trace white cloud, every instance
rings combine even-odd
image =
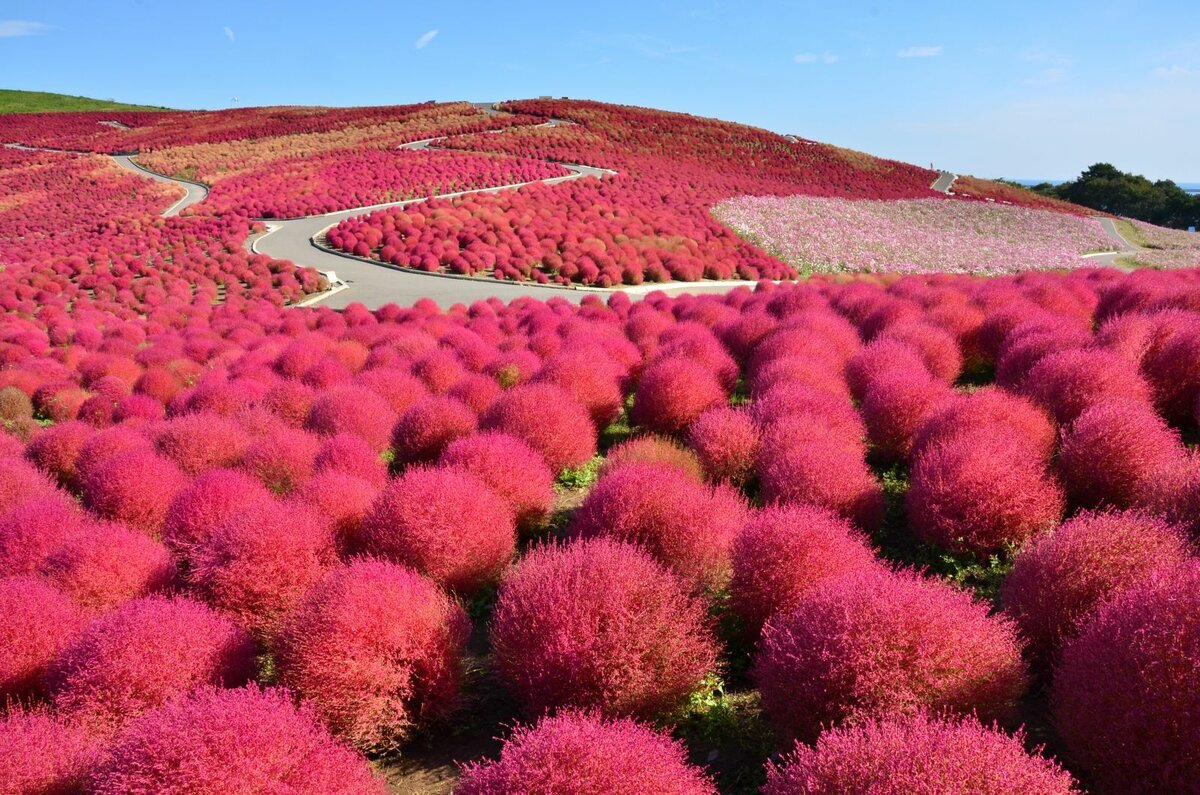
[[[837,63],[841,57],[826,51],[822,56],[815,53],[800,53],[793,56],[794,63],[805,64],[821,62],[827,65]]]
[[[418,49],[422,49],[427,45],[438,35],[439,31],[438,29],[432,29],[424,34],[416,40],[414,47]]]
[[[1191,69],[1181,64],[1174,64],[1168,67],[1159,67],[1152,70],[1152,75],[1157,78],[1164,79],[1180,78],[1191,74]]]
[[[20,20],[0,20],[0,38],[29,36],[38,34],[48,30],[50,26],[40,22]]]
[[[897,56],[903,58],[924,58],[940,56],[943,52],[943,46],[913,46],[898,51]]]
[[[226,25],[223,29],[224,34],[229,41],[232,42],[235,40],[235,35],[233,29],[227,26]]]

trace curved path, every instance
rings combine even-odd
[[[1145,249],[1132,243],[1120,233],[1112,218],[1100,216],[1092,216],[1098,222],[1108,236],[1121,248],[1117,251],[1083,255],[1094,264],[1114,267],[1122,270],[1131,271],[1135,267],[1118,265],[1115,260],[1143,250]]]
[[[132,155],[115,155],[111,158],[118,166],[156,181],[174,184],[185,190],[185,195],[177,202],[162,213],[163,217],[178,216],[183,210],[205,199],[208,195],[209,191],[208,187],[200,183],[169,177],[146,168],[133,159]]]
[[[938,178],[931,184],[931,189],[938,192],[949,195],[951,191],[954,182],[957,178],[956,174],[940,169]]]

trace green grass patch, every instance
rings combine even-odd
[[[568,467],[561,471],[556,479],[555,485],[566,490],[588,489],[597,479],[599,470],[604,461],[604,456],[597,455],[580,467]]]
[[[146,106],[78,96],[74,96],[45,92],[0,89],[0,114],[111,110],[116,111],[154,111],[169,110],[164,107]]]
[[[1113,223],[1119,234],[1133,245],[1148,248],[1152,248],[1141,229],[1131,222],[1125,219],[1114,219]]]
[[[716,777],[721,793],[756,794],[765,782],[765,763],[775,748],[775,737],[762,715],[758,693],[754,690],[729,690],[719,676],[711,673],[692,695],[680,714],[673,717],[675,735],[684,741],[690,750],[693,762],[705,766]]]

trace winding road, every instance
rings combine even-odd
[[[951,191],[954,181],[957,179],[957,175],[951,172],[940,170],[938,178],[931,184],[931,189],[938,192],[949,195]]]
[[[1116,260],[1145,249],[1132,243],[1119,232],[1112,218],[1097,216],[1092,216],[1098,222],[1108,236],[1121,248],[1117,251],[1083,255],[1093,264],[1110,266],[1121,270],[1130,271],[1135,269],[1131,266],[1117,265]]]

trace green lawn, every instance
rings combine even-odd
[[[125,111],[165,110],[166,108],[146,106],[43,92],[0,89],[0,114],[11,113],[55,112],[64,111],[95,111],[102,110]]]

